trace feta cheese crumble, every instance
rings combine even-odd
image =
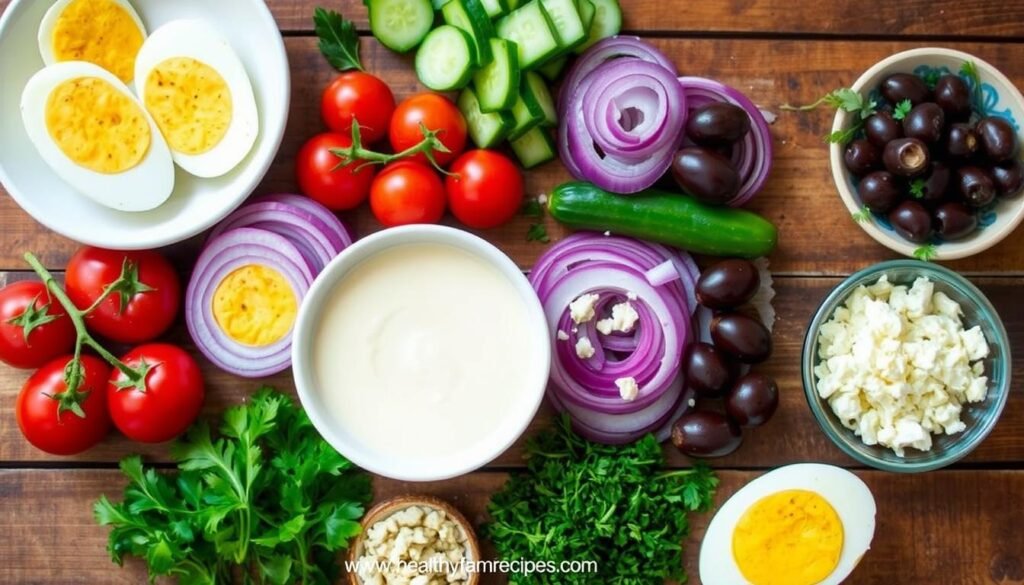
[[[612,313],[610,318],[599,320],[596,327],[599,332],[605,335],[609,335],[614,331],[618,331],[627,333],[631,331],[639,319],[639,315],[631,303],[627,302],[617,304],[612,307]]]
[[[357,562],[357,572],[365,585],[405,584],[410,585],[461,585],[469,581],[469,575],[464,562],[468,548],[468,537],[460,526],[441,510],[420,506],[409,506],[376,523],[367,530],[363,546],[363,553]]]
[[[615,383],[619,390],[620,395],[622,399],[628,402],[634,401],[637,397],[639,392],[639,387],[634,377],[627,377],[625,378],[620,378],[615,380]]]
[[[575,347],[575,349],[577,356],[583,359],[589,359],[595,355],[595,349],[588,337],[582,337],[577,340]]]
[[[934,434],[952,435],[966,430],[961,414],[965,404],[983,401],[987,394],[988,383],[982,360],[989,356],[989,346],[979,327],[964,329],[961,306],[945,294],[934,290],[934,283],[925,278],[918,278],[911,287],[893,285],[883,275],[874,285],[858,287],[821,328],[818,343],[819,364],[815,369],[818,394],[828,402],[835,415],[867,445],[883,445],[902,457],[908,447],[924,451],[931,450]]]
[[[564,331],[560,329],[559,329],[556,334],[556,338],[561,341],[566,341],[570,339],[569,335]]]
[[[580,324],[591,321],[595,315],[595,306],[599,299],[599,294],[589,293],[580,296],[569,304],[570,315],[575,324]]]

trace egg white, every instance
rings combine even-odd
[[[207,152],[194,155],[171,151],[173,159],[183,170],[195,176],[205,178],[222,176],[236,167],[252,150],[259,132],[259,121],[256,103],[250,80],[242,63],[228,41],[206,22],[201,20],[176,20],[160,27],[152,33],[143,45],[136,60],[134,85],[140,100],[145,104],[145,85],[151,71],[158,65],[168,59],[179,57],[193,58],[209,66],[220,74],[230,90],[233,110],[231,122],[221,141]]]
[[[818,464],[795,464],[776,469],[750,482],[731,497],[716,513],[704,537],[700,552],[699,575],[703,585],[737,585],[750,583],[743,576],[735,561],[732,550],[733,533],[739,520],[753,504],[765,497],[786,490],[805,490],[815,492],[829,502],[841,520],[844,532],[843,548],[836,569],[818,585],[839,585],[853,570],[869,548],[874,534],[876,507],[873,496],[863,481],[850,472],[834,466]]]
[[[64,10],[73,0],[57,0],[44,15],[38,31],[38,42],[40,53],[45,65],[52,65],[57,61],[53,49],[53,31],[60,16]],[[144,39],[146,36],[146,29],[140,17],[133,7],[125,0],[112,0],[127,12],[141,32]]]
[[[111,73],[94,64],[80,61],[66,61],[51,65],[36,73],[28,82],[22,94],[20,107],[26,132],[42,158],[59,177],[79,192],[100,204],[119,211],[141,212],[156,209],[168,199],[174,187],[174,167],[170,152],[156,124],[126,85]],[[134,102],[143,113],[150,129],[150,145],[143,159],[135,166],[121,173],[109,174],[97,172],[79,165],[66,156],[49,134],[46,122],[46,106],[50,95],[61,83],[83,77],[95,77],[107,82]]]

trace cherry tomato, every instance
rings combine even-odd
[[[445,184],[449,206],[454,216],[462,223],[472,228],[483,229],[496,227],[507,222],[515,216],[522,204],[524,193],[523,179],[517,166],[506,157],[496,152],[488,150],[470,150],[452,164]]]
[[[390,88],[380,79],[364,72],[354,71],[340,74],[322,93],[321,111],[324,122],[334,132],[351,136],[352,119],[356,119],[359,125],[362,142],[367,145],[376,143],[387,135],[390,120],[395,108],[395,100]]]
[[[411,97],[399,104],[391,120],[389,135],[390,142],[395,152],[400,152],[421,143],[424,137],[420,126],[421,122],[429,130],[438,132],[438,139],[452,152],[444,153],[435,151],[434,156],[439,165],[445,166],[465,150],[467,130],[466,121],[454,103],[442,95],[430,93],[422,93]],[[424,163],[428,162],[425,156],[417,154],[413,159]]]
[[[197,418],[204,400],[204,384],[198,365],[190,355],[178,347],[167,344],[150,344],[137,347],[121,358],[123,363],[133,369],[148,368],[141,388],[133,384],[125,373],[115,368],[107,383],[106,398],[111,418],[118,429],[128,438],[142,443],[158,443],[173,439],[186,430]]]
[[[76,334],[73,324],[58,301],[52,297],[45,284],[38,281],[24,281],[9,285],[0,290],[0,361],[17,368],[37,368],[56,357],[71,351],[74,345]]]
[[[164,333],[175,320],[181,300],[181,285],[177,274],[169,262],[156,251],[114,251],[86,246],[79,249],[70,260],[67,269],[65,285],[68,296],[79,309],[85,310],[103,295],[108,286],[116,283],[117,291],[107,297],[85,319],[87,328],[113,341],[124,343],[138,343],[154,339]]]
[[[109,432],[111,423],[107,408],[106,386],[110,371],[109,366],[99,358],[88,355],[81,356],[82,375],[77,394],[78,403],[82,416],[61,406],[70,406],[73,397],[66,393],[67,389],[64,378],[66,368],[73,356],[67,355],[50,361],[37,371],[27,380],[18,396],[15,409],[18,426],[27,440],[38,449],[56,455],[72,455],[85,451],[100,442]]]
[[[387,166],[376,177],[371,188],[370,203],[374,215],[382,225],[389,227],[401,225],[423,223],[438,223],[444,214],[446,197],[443,183],[435,170],[431,167],[415,161],[401,161]]]
[[[357,162],[343,168],[338,168],[341,159],[329,150],[351,146],[351,137],[336,133],[323,133],[310,138],[298,153],[296,165],[298,183],[301,190],[307,195],[330,209],[338,211],[353,209],[363,202],[368,195],[376,170],[369,164],[356,172]]]

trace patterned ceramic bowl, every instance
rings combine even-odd
[[[965,239],[946,242],[937,237],[924,246],[907,241],[894,231],[886,217],[864,211],[856,192],[856,179],[847,170],[843,162],[844,145],[833,143],[830,150],[830,159],[832,174],[839,193],[849,211],[868,234],[878,242],[903,255],[923,257],[936,260],[953,260],[977,254],[993,246],[1010,234],[1024,220],[1024,197],[1002,200],[980,211],[978,230]],[[862,95],[880,100],[877,89],[883,79],[889,75],[900,72],[916,74],[926,79],[948,73],[958,73],[964,62],[971,61],[975,64],[981,83],[979,96],[985,116],[999,116],[1009,121],[1016,130],[1019,143],[1024,143],[1024,97],[1008,78],[990,64],[968,53],[942,48],[921,48],[895,54],[877,63],[857,79],[851,88]],[[846,131],[854,122],[854,114],[840,110],[834,120],[833,131]],[[1024,156],[1024,148],[1020,148],[1017,156]],[[965,77],[969,85],[973,85],[969,79]]]

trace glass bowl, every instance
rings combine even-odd
[[[964,457],[980,444],[993,429],[1004,408],[1008,396],[1011,376],[1011,361],[1009,340],[1004,326],[992,304],[975,286],[962,276],[939,265],[909,259],[883,262],[857,272],[838,285],[824,300],[811,321],[803,344],[802,373],[805,395],[814,416],[824,432],[843,452],[864,464],[884,471],[909,473],[929,471],[945,467]],[[821,361],[818,355],[818,341],[820,328],[859,286],[873,284],[884,274],[895,285],[909,285],[919,277],[926,277],[934,283],[936,292],[941,291],[962,306],[964,328],[980,327],[990,347],[990,355],[983,362],[989,381],[988,394],[983,402],[965,404],[961,417],[967,429],[955,435],[933,435],[933,448],[927,452],[908,447],[904,457],[899,457],[888,447],[866,445],[834,415],[830,406],[818,393],[814,369]]]

